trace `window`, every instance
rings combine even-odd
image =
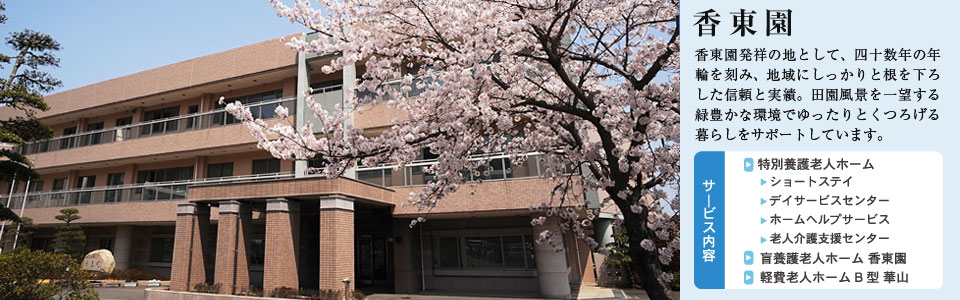
[[[78,177],[78,182],[77,180],[76,188],[91,188],[95,186],[96,175],[90,175],[88,176],[82,176]]]
[[[158,182],[173,181],[188,180],[193,179],[193,166],[184,166],[186,167],[181,167],[150,170],[143,170],[138,172],[137,183]]]
[[[504,267],[516,269],[519,268],[525,268],[526,264],[524,255],[525,247],[523,236],[503,236],[502,238],[504,255]]]
[[[308,175],[317,174],[321,173],[323,168],[325,168],[327,164],[323,159],[317,156],[307,159],[308,168],[306,172]]]
[[[44,184],[43,180],[33,180],[35,181],[31,181],[29,186],[28,187],[28,191],[29,193],[42,192],[43,182]]]
[[[61,191],[65,189],[66,185],[67,178],[54,179],[51,191]],[[53,194],[50,198],[54,205],[62,205],[65,195],[64,193]]]
[[[132,136],[133,128],[128,127],[117,130],[115,138],[116,141],[122,141],[127,138]],[[132,116],[131,117],[117,118],[114,126],[118,128],[132,124]]]
[[[342,80],[333,80],[335,81],[330,81],[312,84],[310,89],[314,90],[312,94],[319,94],[333,91],[342,90]]]
[[[51,190],[54,191],[59,191],[64,189],[66,185],[66,178],[62,178],[58,179],[55,179]]]
[[[107,181],[107,186],[119,186],[123,184],[124,173],[116,173],[108,174]],[[116,189],[114,190],[106,190],[104,195],[105,195],[104,201],[109,203],[122,201],[120,197],[121,190]]]
[[[36,145],[36,153],[41,153],[49,151],[49,147],[50,143],[47,139],[42,141],[38,141]],[[26,149],[26,147],[22,147],[22,149]]]
[[[188,128],[193,128],[195,124],[195,119],[199,118],[197,117],[192,117],[188,119],[187,118],[185,127]],[[199,106],[195,105],[188,107],[188,114],[194,114],[199,112]]]
[[[122,173],[114,173],[108,174],[107,181],[107,185],[110,186],[115,186],[122,185],[123,181],[124,173],[120,172]]]
[[[27,207],[36,207],[35,203],[39,200],[39,196],[30,194],[42,192],[42,189],[44,182],[41,180],[30,181],[30,184],[27,189],[28,193],[27,202]]]
[[[29,243],[31,244],[30,248],[34,250],[38,250],[48,252],[53,252],[52,239],[50,238],[33,238],[31,242]]]
[[[379,169],[375,170],[371,170],[357,171],[356,175],[358,180],[366,182],[377,185],[384,186],[384,182],[383,169]]]
[[[127,117],[121,118],[116,119],[115,127],[119,127],[128,125],[132,124],[132,115],[131,117]]]
[[[251,106],[264,102],[276,100],[281,98],[282,92],[278,90],[229,99],[225,99],[221,105],[219,101],[217,104],[217,108],[224,108],[227,104],[239,101],[246,106],[250,108],[251,113],[254,118],[261,118],[266,119],[275,117],[275,109],[278,103],[266,104],[268,105]],[[222,125],[238,123],[240,122],[231,114],[215,114],[213,123]]]
[[[85,145],[94,145],[102,143],[102,138],[103,132],[98,132],[96,133],[90,134],[82,137],[81,142]],[[86,132],[97,131],[104,129],[104,125],[103,121],[98,123],[88,124],[86,127]]]
[[[260,106],[258,111],[260,112],[259,116],[263,119],[269,119],[275,117],[275,111],[279,103],[272,103],[270,104],[265,104]],[[260,102],[266,102],[275,100],[280,99],[281,93],[278,91],[274,92],[270,92],[262,94],[261,97]]]
[[[106,238],[100,238],[99,241],[99,248],[97,249],[102,249],[113,250],[113,243],[114,239],[109,237],[104,237]]]
[[[258,174],[279,173],[281,168],[280,164],[281,160],[275,158],[266,159],[256,160],[253,161],[253,174]]]
[[[141,135],[161,134],[167,132],[176,132],[178,128],[178,120],[172,120],[165,122],[159,122],[143,125],[141,127]],[[178,116],[180,111],[179,106],[170,107],[156,110],[144,112],[144,116],[143,121],[145,122],[169,118]]]
[[[459,243],[459,239],[454,237],[442,237],[438,239],[438,266],[441,268],[459,268],[459,256],[460,250]]]
[[[76,137],[69,137],[67,138],[61,139],[60,144],[60,149],[66,149],[71,148],[75,146],[75,141]],[[76,127],[73,127],[69,128],[64,128],[62,136],[66,136],[75,134],[77,133],[77,129]]]
[[[536,266],[532,235],[505,235],[499,236],[449,237],[438,237],[436,247],[436,267],[446,269],[455,269],[459,268],[470,269],[530,269]]]
[[[404,185],[404,172],[400,172],[394,173],[392,169],[388,168],[382,168],[384,169],[362,170],[357,171],[357,179],[366,182],[377,185],[389,187],[392,186],[400,186]]]
[[[150,262],[172,262],[173,251],[174,245],[174,238],[151,238],[150,255]]]
[[[194,171],[192,166],[182,167],[139,171],[137,175],[137,183],[141,184],[172,181],[180,181],[193,179]],[[147,201],[152,200],[184,199],[186,195],[186,185],[165,185],[161,186],[156,186],[140,188],[133,191],[137,194],[142,194],[140,199]]]
[[[252,239],[250,242],[250,250],[249,257],[248,261],[249,265],[255,265],[262,266],[264,263],[265,250],[264,245],[264,239]]]
[[[464,238],[464,268],[503,268],[503,263],[501,239],[498,235],[494,237],[468,237]]]
[[[80,176],[77,181],[76,188],[81,189],[91,188],[95,186],[96,176],[92,175],[88,176]],[[86,204],[91,202],[92,192],[87,191],[85,192],[81,192],[76,195],[75,203]]]
[[[228,163],[208,164],[207,169],[207,178],[211,178],[226,177],[233,176],[233,162]]]

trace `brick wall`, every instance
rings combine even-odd
[[[326,289],[343,290],[342,280],[348,277],[351,281],[351,287],[355,285],[356,279],[354,275],[354,211],[336,208],[320,209],[320,250],[319,289]]]
[[[211,247],[208,242],[209,226],[209,207],[205,205],[181,204],[178,208],[171,278],[171,289],[175,291],[188,291],[194,284],[205,282],[207,277],[205,263],[210,255],[206,253]]]
[[[299,211],[297,202],[278,199],[270,199],[267,205],[265,231],[265,250],[263,278],[263,293],[268,294],[277,288],[282,287],[299,288],[298,259],[299,237]]]
[[[214,280],[221,285],[220,294],[234,294],[249,289],[249,272],[247,258],[247,245],[251,228],[252,214],[246,206],[235,201],[230,201],[231,203],[222,203],[219,210],[220,217],[218,225],[218,239],[216,255],[216,264]]]

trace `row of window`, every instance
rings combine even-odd
[[[279,103],[249,107],[250,106],[252,104],[276,100],[281,98],[282,92],[278,90],[229,99],[225,99],[222,104],[218,101],[216,105],[217,109],[225,108],[227,104],[233,103],[238,101],[247,106],[248,106],[254,118],[258,118],[267,119],[275,117],[275,110]],[[223,125],[239,123],[240,121],[231,114],[218,114],[214,116],[214,123]]]
[[[542,156],[531,156],[522,163],[517,163],[506,157],[502,158],[491,159],[488,164],[480,167],[474,173],[467,170],[462,171],[462,175],[467,181],[494,180],[501,180],[514,178],[535,177],[541,174],[538,160]],[[387,187],[396,186],[423,185],[434,180],[435,174],[426,171],[427,166],[412,166],[397,172],[390,168],[384,168],[369,170],[357,170],[357,179],[366,182]],[[566,172],[574,172],[572,168]]]
[[[237,119],[225,112],[217,113],[190,118],[183,118],[147,124],[136,127],[119,129],[115,131],[106,131],[76,136],[71,136],[78,133],[78,127],[63,128],[61,136],[69,136],[53,141],[41,141],[22,146],[19,151],[23,154],[30,154],[121,141],[127,139],[178,132],[187,130],[239,123]],[[264,105],[256,105],[254,104],[281,99],[282,92],[277,90],[226,100],[225,104],[239,101],[249,106],[254,116],[266,119],[275,117],[275,108],[281,103],[272,103]],[[180,116],[181,109],[180,105],[142,112],[142,122],[147,122]],[[127,116],[115,120],[114,126],[118,128],[132,124],[133,116]],[[105,122],[86,124],[85,132],[99,131],[105,129]],[[187,107],[187,114],[194,114],[199,112],[199,105],[192,105]],[[225,106],[218,103],[216,108],[221,108]]]
[[[435,247],[435,268],[444,269],[532,269],[536,266],[532,235],[503,235],[501,236],[444,236],[436,238]]]
[[[141,184],[151,182],[161,182],[190,180],[194,179],[194,166],[179,167],[138,171],[137,176],[136,183]],[[252,167],[252,174],[266,174],[279,173],[281,170],[281,160],[273,158],[253,160]],[[213,178],[233,176],[233,162],[207,164],[207,178]],[[96,175],[79,176],[74,188],[77,189],[96,187]],[[106,186],[119,186],[124,184],[124,172],[112,173],[107,175]],[[28,193],[38,193],[43,191],[44,180],[32,180],[27,188]],[[66,189],[67,178],[59,178],[53,180],[53,184],[50,191],[61,191]],[[114,202],[107,199],[106,202]]]
[[[174,243],[174,238],[150,238],[149,259],[150,262],[172,262]],[[40,250],[50,252],[54,252],[52,240],[51,238],[33,238],[31,242],[30,248],[34,250]],[[114,238],[110,237],[99,238],[99,249],[104,249],[113,250]]]

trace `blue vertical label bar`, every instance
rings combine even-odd
[[[694,198],[695,202],[694,217],[694,280],[695,286],[701,289],[725,289],[724,256],[724,171],[724,151],[703,151],[696,154],[694,160]]]

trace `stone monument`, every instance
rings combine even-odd
[[[100,249],[91,252],[86,255],[81,263],[81,267],[85,270],[93,272],[111,273],[115,268],[116,264],[114,256],[110,250]]]

